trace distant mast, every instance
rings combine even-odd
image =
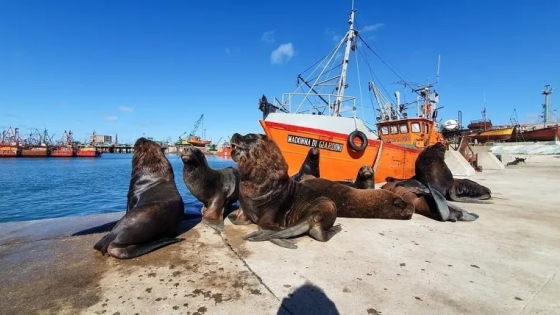
[[[545,102],[543,105],[543,115],[544,127],[546,128],[548,122],[549,116],[548,118],[549,112],[549,98],[551,93],[552,95],[552,89],[548,83],[546,86],[545,84],[545,88],[542,92],[542,96],[543,94],[545,97]]]
[[[336,89],[337,89],[337,98],[333,108],[332,116],[339,116],[340,108],[343,101],[346,84],[346,77],[348,66],[350,53],[351,49],[355,49],[354,45],[355,39],[358,33],[354,28],[354,18],[356,10],[354,8],[354,1],[352,1],[352,9],[350,15],[349,22],[349,29],[345,36],[346,40],[346,44],[341,73]]]

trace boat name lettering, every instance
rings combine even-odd
[[[311,147],[316,147],[322,149],[338,152],[342,152],[344,145],[341,143],[334,142],[304,137],[291,135],[288,135],[287,142],[299,145]]]

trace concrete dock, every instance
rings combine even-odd
[[[317,242],[306,236],[297,239],[298,250],[284,249],[268,242],[243,242],[242,236],[254,230],[254,226],[237,227],[226,221],[226,231],[220,234],[200,224],[190,228],[197,222],[185,221],[184,242],[166,247],[136,259],[120,260],[102,256],[91,247],[103,235],[97,227],[119,219],[123,213],[82,217],[0,224],[0,314],[251,314],[380,314],[384,315],[397,314],[559,314],[560,271],[560,159],[553,156],[528,156],[526,163],[508,167],[504,170],[478,172],[472,179],[492,189],[495,204],[460,204],[481,217],[475,222],[442,223],[417,215],[408,221],[337,219],[343,230],[326,243]]]

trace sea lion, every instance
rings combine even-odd
[[[249,133],[245,135],[235,133],[230,139],[232,159],[237,163],[240,174],[239,197],[240,206],[245,217],[253,223],[258,224],[259,230],[245,236],[244,240],[255,241],[270,241],[277,245],[288,248],[297,248],[297,246],[286,239],[307,233],[311,237],[317,241],[326,242],[341,230],[339,225],[334,226],[337,214],[335,202],[308,187],[290,178],[287,172],[288,166],[277,144],[266,135]]]
[[[142,137],[135,142],[130,183],[127,198],[127,209],[125,214],[117,223],[108,234],[103,237],[94,245],[94,249],[99,250],[104,255],[108,255],[121,259],[134,258],[164,246],[181,241],[181,238],[177,238],[184,214],[184,205],[183,200],[175,184],[172,166],[157,143]]]
[[[200,149],[193,147],[188,147],[181,156],[183,163],[183,180],[188,189],[195,198],[204,204],[202,209],[203,217],[202,219],[205,224],[219,231],[223,231],[224,227],[223,223],[224,207],[229,207],[238,200],[239,190],[239,171],[233,167],[228,167],[221,169],[215,169],[211,168],[204,154]]]
[[[345,181],[335,181],[338,183],[358,189],[375,189],[374,175],[374,171],[372,167],[368,165],[364,165],[360,167],[360,168],[354,181],[353,182]]]
[[[453,222],[460,221],[474,221],[479,217],[477,214],[471,213],[456,205],[450,204],[435,190],[431,190],[418,181],[412,179],[410,180],[388,182],[381,187],[382,190],[387,190],[395,193],[402,197],[405,201],[410,202],[414,204],[415,213],[417,213],[439,221],[449,221]],[[443,199],[444,204],[437,204],[438,202],[442,202]],[[440,197],[433,198],[434,194]]]
[[[429,185],[450,201],[469,203],[491,204],[492,202],[485,200],[491,198],[490,189],[473,181],[469,180],[454,179],[452,174],[449,168],[445,162],[445,147],[442,143],[438,142],[435,144],[427,147],[421,151],[415,162],[415,175],[410,178],[418,181],[428,187]],[[400,181],[406,180],[392,177],[387,177],[385,182]]]
[[[301,181],[302,184],[318,192],[334,201],[337,206],[337,217],[356,218],[371,218],[409,220],[414,212],[414,205],[410,202],[406,202],[398,195],[387,190],[375,189],[359,189],[333,181],[321,178],[311,178]]]
[[[320,177],[319,164],[320,154],[320,150],[316,147],[312,147],[309,151],[297,174],[293,175],[291,178],[298,182],[302,180],[302,176],[307,175],[311,175],[315,177]]]

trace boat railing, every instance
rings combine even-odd
[[[286,93],[282,94],[282,99],[280,104],[277,104],[291,113],[307,113],[323,115],[332,115],[333,111],[333,106],[338,98],[337,94],[306,93],[296,92]],[[356,97],[352,96],[343,96],[339,109],[339,113],[356,110]],[[306,103],[307,103],[312,107],[309,108]],[[311,100],[311,96],[313,96],[313,101]],[[312,102],[316,104],[309,104]],[[274,102],[277,102],[276,98]]]

